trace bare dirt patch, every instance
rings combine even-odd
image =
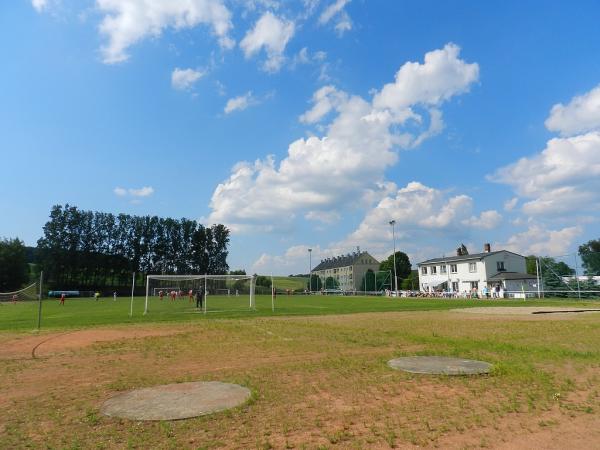
[[[116,341],[126,339],[136,339],[154,336],[166,336],[184,332],[190,327],[169,327],[147,326],[141,327],[137,326],[132,328],[99,328],[61,332],[44,333],[33,335],[18,336],[13,338],[7,336],[0,344],[0,360],[17,359],[24,359],[47,356],[92,345],[101,342]]]

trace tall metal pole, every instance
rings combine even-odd
[[[577,254],[576,252],[575,255],[575,274],[577,282],[578,295],[578,299],[581,300],[581,295],[579,278],[578,273]]]
[[[38,303],[38,311],[37,330],[39,331],[41,326],[41,322],[42,302],[42,293],[43,275],[43,271],[41,271],[40,274],[39,296]]]
[[[538,299],[542,298],[541,297],[541,295],[540,288],[541,290],[540,281],[540,271],[539,262],[537,258],[536,259],[536,269],[537,287]]]
[[[312,292],[312,248],[310,248],[308,249],[309,255],[309,294],[313,293]]]
[[[393,240],[393,253],[394,273],[394,278],[395,294],[397,298],[398,296],[397,275],[396,268],[396,262],[395,255],[396,251],[395,244],[395,226],[396,220],[392,220],[388,223],[392,226]]]

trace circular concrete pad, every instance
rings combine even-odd
[[[413,373],[428,374],[461,375],[486,374],[491,370],[492,365],[487,362],[448,357],[430,356],[415,356],[411,357],[404,357],[390,360],[388,364],[391,368]]]
[[[235,407],[247,401],[251,394],[249,389],[238,385],[212,381],[214,382],[193,382],[172,384],[140,389],[120,394],[107,400],[101,408],[101,412],[108,416],[137,420],[175,420],[200,416]]]

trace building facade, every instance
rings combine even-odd
[[[485,288],[491,290],[498,286],[510,296],[514,296],[517,291],[531,291],[537,289],[537,277],[526,273],[526,260],[524,256],[506,250],[492,251],[489,244],[485,244],[483,253],[471,254],[458,254],[464,252],[458,249],[455,256],[430,259],[417,264],[418,268],[420,291],[425,292],[445,291],[456,294],[473,292],[475,290],[480,296]]]
[[[379,269],[380,263],[366,251],[364,252],[358,251],[350,254],[324,259],[312,270],[311,274],[317,275],[320,279],[323,287],[327,286],[326,281],[330,278],[334,280],[336,287],[343,291],[360,291],[365,289],[361,286],[366,272],[370,270],[376,273]]]

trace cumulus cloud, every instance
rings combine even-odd
[[[150,196],[154,193],[154,189],[149,186],[138,188],[129,188],[115,187],[113,191],[117,196],[124,197],[128,197],[141,198]]]
[[[495,244],[497,248],[503,248],[521,254],[527,255],[531,254],[538,255],[547,255],[551,256],[564,254],[571,248],[577,238],[582,234],[583,230],[581,226],[573,226],[555,230],[548,229],[544,226],[539,224],[530,224],[527,230],[516,234],[510,237],[505,243]]]
[[[384,178],[385,170],[397,162],[397,147],[411,147],[417,142],[422,142],[418,135],[403,130],[401,126],[416,116],[411,107],[420,104],[439,106],[458,92],[465,92],[476,79],[477,64],[467,64],[458,58],[458,47],[449,44],[445,48],[426,54],[424,63],[406,63],[398,73],[406,73],[405,65],[421,73],[432,85],[431,90],[421,89],[421,97],[408,93],[409,100],[401,100],[397,92],[406,90],[399,84],[406,82],[417,87],[416,75],[396,77],[393,90],[387,85],[375,95],[373,103],[359,96],[351,95],[330,86],[319,89],[313,97],[313,107],[299,118],[303,123],[318,123],[330,114],[334,117],[327,126],[325,136],[299,139],[290,144],[286,157],[277,164],[273,156],[251,162],[239,162],[232,170],[230,177],[218,185],[212,196],[210,222],[223,223],[236,230],[284,226],[298,216],[309,218],[326,217],[323,213],[334,210],[339,213],[345,210],[368,207],[389,193],[389,185]],[[440,64],[449,72],[448,80],[444,83],[445,76]],[[464,75],[460,84],[457,73],[462,71]],[[439,120],[433,119],[435,129],[439,128]],[[470,208],[469,215],[462,215],[462,219],[470,217]],[[394,99],[388,99],[392,90]],[[440,216],[439,221],[450,220]]]
[[[240,111],[245,109],[252,105],[257,104],[257,100],[253,96],[252,92],[250,91],[245,94],[237,97],[232,98],[228,100],[224,109],[225,114],[229,114],[235,111]]]
[[[284,52],[288,42],[293,37],[295,30],[295,26],[293,22],[279,18],[270,12],[266,12],[261,16],[252,29],[248,31],[240,43],[242,49],[246,58],[250,58],[264,49],[266,53],[267,58],[263,65],[263,69],[268,72],[275,72],[279,71],[285,59]]]
[[[479,228],[488,230],[495,228],[501,223],[502,217],[496,210],[488,210],[483,212],[478,216],[473,216],[466,220],[462,221],[463,224],[474,228]]]
[[[173,88],[179,90],[187,90],[191,88],[198,80],[204,76],[204,72],[192,69],[185,69],[175,68],[171,75],[171,83]]]
[[[518,202],[518,197],[513,197],[512,199],[508,200],[504,203],[504,210],[507,211],[511,211],[514,209]]]
[[[560,103],[553,106],[551,110],[550,115],[545,122],[546,127],[551,131],[557,132],[564,136],[570,136],[591,131],[600,131],[600,85],[585,94],[574,97],[566,106]]]
[[[522,158],[515,163],[501,168],[488,178],[494,181],[510,185],[520,195],[529,199],[522,206],[523,212],[533,215],[566,213],[571,211],[597,209],[600,207],[600,132],[591,132],[586,134],[572,137],[551,139],[543,151],[529,158]]]
[[[288,248],[283,255],[272,255],[265,253],[261,254],[259,258],[252,265],[251,271],[255,273],[269,273],[275,268],[280,274],[283,271],[308,273],[309,258],[308,249],[311,248],[313,252],[313,262],[315,262],[318,255],[322,252],[319,246],[296,245]],[[315,263],[313,267],[317,264]]]
[[[336,0],[328,6],[321,14],[318,21],[323,26],[335,18],[336,20],[335,30],[341,35],[345,32],[352,29],[352,21],[344,8],[351,0]]]
[[[171,28],[177,30],[196,27],[201,24],[209,25],[223,48],[232,48],[235,42],[228,36],[232,26],[230,12],[224,4],[223,0],[96,0],[97,9],[104,15],[99,27],[100,33],[106,37],[108,41],[101,49],[103,61],[108,64],[118,63],[126,60],[130,57],[127,52],[131,46],[146,38],[160,36],[164,29]]]

